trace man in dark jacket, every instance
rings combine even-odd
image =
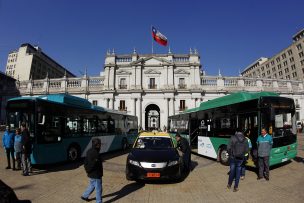
[[[15,166],[14,149],[14,136],[15,136],[13,132],[10,132],[9,126],[6,126],[6,131],[4,133],[2,141],[3,145],[4,148],[7,156],[7,161],[8,165],[7,165],[6,169],[10,169],[11,167],[10,157],[12,158],[13,168],[13,170],[15,170]]]
[[[230,189],[233,181],[235,178],[234,188],[233,192],[237,192],[239,190],[238,188],[241,172],[241,166],[244,160],[246,152],[247,153],[249,149],[249,147],[248,142],[243,133],[238,130],[237,131],[230,139],[227,148],[229,154],[230,162],[230,170],[227,188]]]
[[[176,133],[176,136],[177,146],[182,153],[182,157],[184,169],[184,172],[188,173],[190,171],[191,167],[191,151],[190,147],[189,142],[178,133]]]
[[[23,175],[25,176],[29,176],[31,172],[31,161],[30,156],[32,152],[32,145],[31,141],[30,134],[26,126],[26,123],[24,122],[22,122],[21,126],[22,144],[22,157]]]
[[[102,183],[103,169],[102,160],[100,156],[99,157],[99,152],[101,148],[101,143],[100,139],[96,138],[92,139],[92,148],[87,151],[86,157],[84,163],[84,167],[87,174],[87,175],[90,179],[89,185],[86,190],[80,198],[86,201],[89,201],[89,196],[96,188],[96,203],[101,203],[102,201]]]

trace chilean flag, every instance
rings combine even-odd
[[[160,44],[164,46],[167,46],[168,41],[166,37],[162,34],[154,27],[152,25],[152,35],[154,40]]]

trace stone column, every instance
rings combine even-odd
[[[174,104],[175,106],[174,99],[175,98],[170,98],[169,105],[170,111],[169,112],[169,116],[175,115],[175,108]]]
[[[109,109],[114,109],[114,99],[113,98],[109,98]]]
[[[137,113],[136,108],[136,99],[135,98],[131,99],[133,100],[133,115],[136,116],[136,111]]]
[[[144,126],[142,124],[142,112],[143,114],[142,109],[142,105],[141,98],[137,98],[136,101],[136,115],[138,119],[138,125],[142,127],[143,128]]]

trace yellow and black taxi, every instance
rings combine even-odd
[[[126,178],[129,180],[137,180],[166,179],[170,179],[177,180],[181,178],[182,164],[179,154],[174,144],[172,137],[168,133],[160,132],[142,132],[137,138],[127,158],[126,169]]]

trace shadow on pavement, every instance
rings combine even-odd
[[[297,162],[304,163],[304,158],[296,156],[293,160]]]
[[[118,191],[110,194],[104,195],[103,198],[112,197],[114,197],[111,199],[103,202],[106,203],[114,202],[136,191],[145,186],[145,184],[143,183],[134,182],[125,186]]]
[[[24,185],[13,188],[15,191],[18,190],[26,189],[30,188],[33,184],[28,184]]]
[[[7,185],[2,181],[0,179],[0,202],[6,202],[19,203],[23,202],[24,203],[31,203],[31,201],[29,200],[19,200],[15,193],[13,189]]]
[[[53,164],[35,165],[33,166],[33,170],[31,174],[32,175],[36,175],[43,174],[51,172],[56,172],[61,171],[72,170],[81,167],[83,164],[84,158],[82,158],[77,161],[73,162],[66,162],[68,161]],[[102,154],[101,155],[104,161],[129,153],[130,149],[123,151],[120,150],[109,152]]]

